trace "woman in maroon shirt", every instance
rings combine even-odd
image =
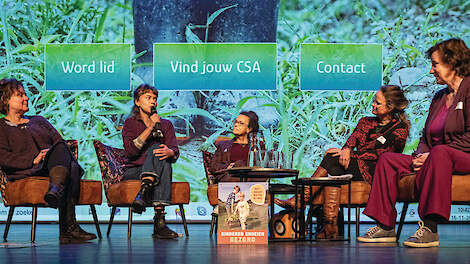
[[[123,143],[125,151],[129,160],[126,166],[127,168],[124,173],[123,180],[136,179],[141,179],[141,188],[132,205],[133,211],[140,214],[145,210],[145,206],[149,205],[153,205],[155,209],[155,221],[153,238],[158,238],[169,239],[178,237],[178,234],[167,227],[165,223],[165,216],[164,207],[171,204],[171,199],[172,163],[176,162],[179,155],[179,151],[173,124],[168,120],[161,118],[156,112],[158,92],[154,87],[146,84],[142,84],[134,91],[134,106],[130,117],[125,120],[122,132]]]
[[[376,94],[374,102],[372,104],[372,112],[376,117],[365,117],[360,119],[355,129],[342,148],[334,148],[327,150],[320,165],[311,177],[324,177],[328,175],[337,175],[352,174],[352,180],[359,181],[365,181],[371,184],[376,163],[379,157],[386,152],[395,152],[400,153],[403,151],[409,131],[409,122],[404,112],[408,102],[399,86],[389,85],[387,86],[382,86]],[[341,189],[336,187],[325,187],[323,193],[323,207],[325,222],[324,229],[317,234],[317,239],[336,239],[338,235],[337,217],[339,209],[340,193]],[[275,203],[284,208],[295,208],[295,197],[283,201],[275,198]],[[307,202],[309,199],[308,188],[306,188],[307,196]]]
[[[415,188],[419,202],[418,212],[421,219],[418,230],[403,244],[412,247],[430,247],[439,245],[439,239],[437,231],[437,223],[449,220],[451,205],[451,179],[453,172],[464,173],[470,173],[470,50],[461,39],[449,39],[433,46],[426,53],[433,63],[429,73],[433,74],[438,84],[447,85],[447,87],[437,92],[433,98],[420,142],[413,156],[394,153],[388,153],[381,156],[377,164],[369,200],[364,213],[378,222],[376,226],[369,229],[364,236],[356,238],[361,242],[396,242],[396,237],[394,228],[397,215],[395,204],[398,194],[398,184],[401,177],[416,171]]]
[[[75,205],[79,197],[80,187],[80,179],[84,172],[73,156],[67,145],[55,128],[44,118],[40,116],[27,116],[23,115],[29,110],[28,103],[29,99],[26,94],[22,83],[14,79],[1,79],[0,84],[0,113],[7,115],[0,120],[0,166],[6,172],[8,180],[16,180],[32,176],[42,176],[49,177],[49,189],[44,198],[48,205],[54,208],[59,208],[59,222],[60,234],[59,239],[61,243],[75,243],[95,239],[96,235],[85,231],[77,224],[75,216]]]
[[[249,151],[249,134],[258,132],[259,128],[258,117],[256,113],[252,111],[245,112],[241,112],[234,122],[232,133],[236,136],[231,140],[224,141],[217,143],[216,150],[209,164],[209,170],[215,177],[213,180],[214,183],[230,181],[239,181],[239,179],[234,179],[227,173],[219,174],[215,174],[216,171],[236,167],[247,166],[248,155]]]

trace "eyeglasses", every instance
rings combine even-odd
[[[246,126],[249,124],[246,124],[240,121],[236,120],[235,119],[234,124],[238,125],[237,124],[239,125]]]

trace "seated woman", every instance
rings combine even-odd
[[[49,189],[44,198],[48,205],[54,208],[59,208],[59,239],[61,243],[76,243],[97,238],[94,234],[86,232],[77,224],[75,214],[75,205],[78,201],[80,190],[80,180],[84,172],[73,156],[66,143],[58,132],[43,116],[25,116],[29,109],[28,104],[29,99],[21,82],[15,79],[1,79],[0,84],[0,113],[7,115],[0,119],[0,165],[5,171],[9,180],[13,181],[32,176],[40,176],[49,177]]]
[[[372,113],[376,117],[365,117],[360,119],[355,129],[342,148],[332,148],[327,150],[320,165],[311,177],[324,177],[328,175],[335,175],[353,174],[352,181],[365,181],[371,184],[377,160],[384,152],[395,152],[400,153],[403,151],[409,131],[410,124],[404,111],[408,104],[403,92],[398,86],[390,85],[381,87],[375,96],[374,102],[372,104]],[[340,195],[341,188],[336,187],[325,187],[323,193],[323,208],[325,220],[324,230],[317,235],[317,239],[336,239],[338,235],[337,217],[339,209]],[[295,197],[283,201],[275,198],[275,203],[280,206],[286,208],[295,208]],[[306,200],[309,201],[309,195],[306,191]]]
[[[153,205],[155,210],[153,238],[170,239],[178,237],[178,234],[167,227],[165,221],[165,216],[164,207],[171,204],[172,163],[176,162],[179,156],[179,151],[173,125],[170,121],[162,118],[156,113],[158,91],[153,87],[146,84],[141,84],[134,92],[134,104],[131,115],[125,120],[122,132],[124,149],[129,160],[124,173],[123,180],[135,179],[141,179],[141,188],[132,205],[133,211],[141,215],[147,205]]]
[[[418,148],[412,156],[394,153],[383,154],[378,161],[368,203],[364,213],[376,221],[377,225],[367,231],[365,235],[356,239],[361,242],[395,242],[396,238],[394,229],[397,213],[395,208],[398,192],[398,184],[401,177],[412,172],[417,172],[415,183],[415,191],[419,200],[418,214],[423,221],[419,221],[419,229],[403,245],[413,247],[430,247],[439,245],[439,239],[437,231],[437,224],[449,219],[451,207],[451,186],[453,173],[470,173],[470,50],[461,39],[449,39],[433,46],[425,52],[432,63],[430,73],[434,75],[437,83],[448,86],[436,93],[430,105],[429,112]]]
[[[232,181],[239,181],[239,178],[232,178],[228,173],[218,174],[214,172],[221,170],[236,167],[248,166],[249,142],[249,133],[256,132],[259,130],[258,117],[256,113],[252,111],[241,112],[234,122],[232,134],[233,133],[235,137],[231,140],[219,142],[216,147],[216,150],[209,164],[209,171],[215,176],[214,183]]]

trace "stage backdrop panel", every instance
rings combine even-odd
[[[306,44],[301,44],[300,67],[300,90],[368,90],[375,91],[382,83],[382,44],[332,44],[328,43],[322,44]]]
[[[128,91],[131,89],[131,44],[47,44],[45,47],[45,83],[46,90],[53,91]]]
[[[159,90],[276,90],[276,43],[209,43],[203,44],[175,43],[171,44],[165,43],[156,43],[154,46],[154,86]]]

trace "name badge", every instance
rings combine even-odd
[[[463,110],[463,102],[461,101],[459,102],[458,102],[455,109],[458,110]]]
[[[387,141],[386,140],[383,136],[379,136],[381,137],[377,138],[377,142],[378,141],[382,144],[383,144]]]

